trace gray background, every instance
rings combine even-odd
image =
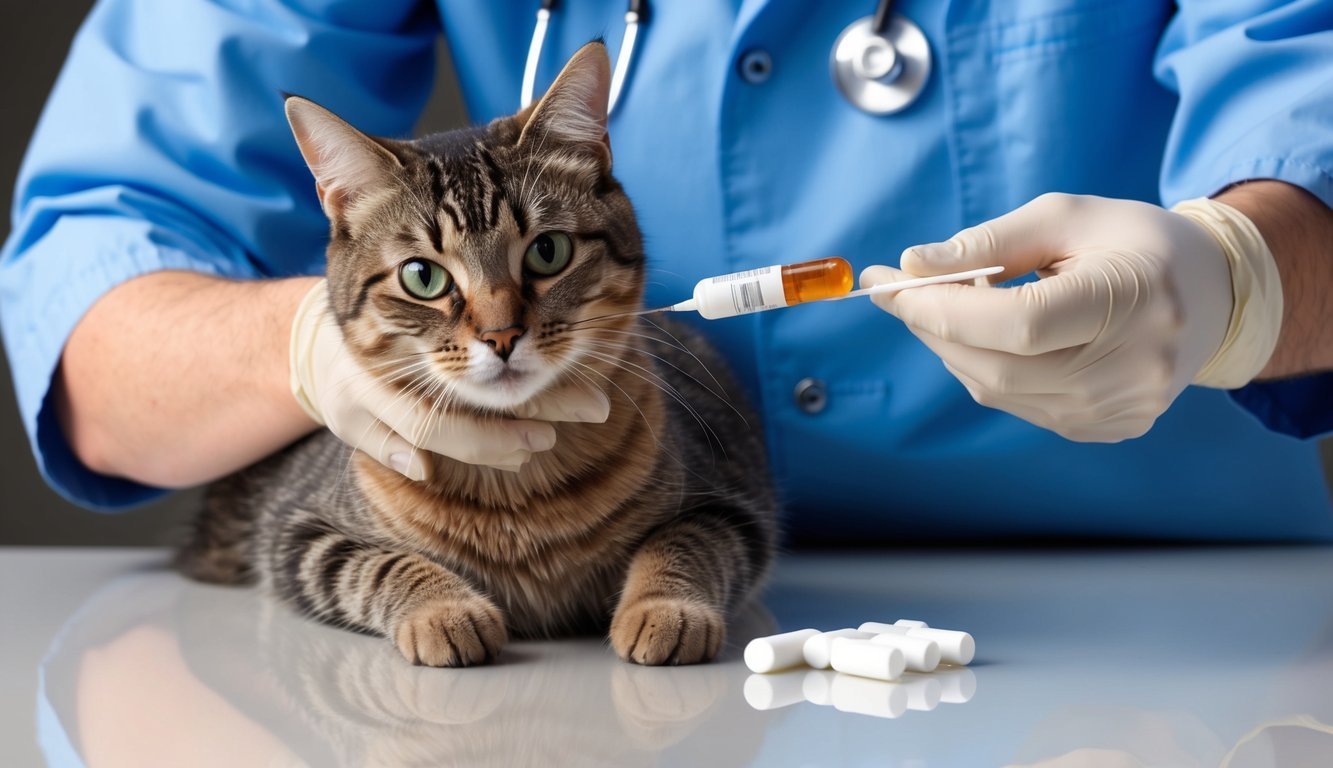
[[[114,515],[92,514],[65,501],[44,485],[36,469],[18,413],[6,360],[0,355],[0,545],[62,544],[115,545],[167,543],[197,504],[198,492],[184,492],[146,507]],[[1,231],[8,235],[13,185],[24,150],[46,98],[64,60],[71,38],[92,4],[92,0],[43,0],[36,2],[0,1],[0,30],[5,30],[6,44],[0,47],[0,72],[7,73],[0,88],[0,209],[3,213]],[[441,40],[436,92],[418,127],[424,131],[443,130],[466,123],[466,114]]]
[[[0,358],[0,545],[41,544],[129,545],[163,543],[171,540],[177,527],[193,509],[198,497],[194,492],[181,493],[159,503],[117,515],[103,515],[84,511],[64,501],[46,487],[37,473],[18,415],[6,361]],[[91,0],[43,0],[39,2],[0,2],[0,30],[6,30],[6,45],[0,48],[0,72],[7,73],[0,93],[0,203],[4,232],[8,231],[12,186],[26,143],[66,53],[72,35],[91,5]],[[466,123],[466,116],[442,41],[436,93],[419,126],[424,131],[442,130]],[[1333,468],[1333,441],[1323,445],[1326,464]]]

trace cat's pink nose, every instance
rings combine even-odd
[[[507,328],[479,332],[479,338],[484,342],[489,345],[501,360],[507,361],[518,340],[525,333],[525,328],[520,325],[513,325]]]

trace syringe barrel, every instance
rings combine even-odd
[[[776,265],[708,278],[696,284],[693,295],[699,314],[708,319],[717,319],[783,307],[843,294],[851,290],[853,283],[852,268],[848,262],[838,256],[790,265]]]
[[[852,268],[846,260],[836,257],[826,258],[782,267],[781,272],[783,281],[784,295],[789,305],[819,300],[845,294],[852,289],[854,281]]]

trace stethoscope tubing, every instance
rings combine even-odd
[[[641,26],[646,20],[648,9],[648,0],[629,0],[624,18],[625,28],[613,71],[608,104],[608,114],[614,113],[628,79]],[[536,22],[525,63],[520,98],[520,109],[526,109],[534,100],[537,73],[545,40],[548,34],[551,17],[557,5],[556,0],[543,0],[536,14]]]
[[[909,20],[892,13],[893,0],[877,0],[874,15],[852,22],[835,42],[830,58],[830,70],[837,88],[852,105],[869,115],[887,115],[904,110],[919,98],[930,75],[931,57],[928,42],[919,28]],[[629,78],[641,27],[647,20],[649,0],[629,0],[624,18],[625,28],[613,70],[608,103],[608,114],[614,114]],[[526,109],[533,103],[542,51],[558,0],[541,0],[523,71],[519,108]],[[869,71],[864,57],[872,55],[897,63],[886,71]]]

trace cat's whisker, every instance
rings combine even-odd
[[[416,422],[413,427],[409,441],[412,445],[414,452],[419,443],[430,433],[432,416],[439,411],[441,404],[440,394],[453,387],[452,383],[442,377],[435,377],[422,389],[416,400],[410,407],[416,410],[421,408],[424,403],[428,403],[426,417]]]
[[[391,402],[391,407],[406,392],[410,392],[430,382],[429,371],[416,376],[408,386]],[[341,484],[349,473],[357,450],[353,449],[349,454],[336,483]],[[373,429],[375,422],[371,421],[353,445],[359,445],[364,442],[371,429]],[[381,452],[384,445],[381,444]]]
[[[651,355],[689,377],[706,390],[712,392],[735,413],[740,417],[747,427],[750,426],[747,418],[725,395],[716,393],[725,393],[726,389],[709,368],[697,355],[666,329],[654,323],[648,318],[643,318],[646,322],[669,336],[674,343],[650,334],[637,333],[623,329],[603,326],[569,328],[565,330],[592,331],[601,331],[626,335],[660,343],[686,353],[690,356],[709,377],[718,389],[714,391],[673,363],[656,355]]]
[[[712,446],[714,441],[722,451],[724,458],[728,458],[726,449],[720,437],[712,427],[680,391],[650,369],[624,360],[618,360],[613,356],[588,351],[588,353],[610,364],[615,365],[640,378],[652,384],[678,402],[703,430],[706,436],[710,436],[710,458],[715,461],[717,457],[711,456]],[[626,364],[646,373],[651,379],[624,368]]]
[[[624,328],[614,328],[607,325],[593,325],[593,327],[569,328],[573,331],[604,331],[610,333],[619,333],[626,336],[631,336],[666,345],[689,355],[717,386],[718,391],[722,392],[726,391],[711,369],[684,343],[675,335],[666,328],[652,321],[651,317],[644,317],[644,322],[664,333],[669,337],[670,341],[659,336],[654,336],[650,333],[637,333]],[[640,315],[651,315],[652,311],[640,312]],[[746,417],[737,411],[743,421]]]
[[[676,336],[666,328],[654,322],[651,318],[645,317],[644,321],[669,337],[673,340],[678,348],[683,350],[693,358],[710,377],[720,390],[725,391],[725,388],[704,362]],[[749,426],[748,420],[733,405],[732,409],[740,416],[748,428]],[[727,405],[732,405],[729,400]]]
[[[428,383],[417,403],[418,406],[422,400],[429,400],[430,404],[425,418],[418,422],[409,440],[412,447],[410,454],[409,461],[415,458],[418,451],[429,453],[426,449],[420,448],[419,444],[434,430],[447,408],[447,404],[451,401],[455,386],[452,382],[442,377],[439,377]]]
[[[394,398],[390,403],[390,407],[394,407],[404,396],[408,397],[422,387],[429,384],[434,377],[430,376],[429,367],[432,361],[428,360],[412,364],[409,368],[426,367],[426,369],[416,374],[411,380]],[[349,454],[348,459],[343,468],[338,480],[340,484],[349,472],[355,455],[355,450]],[[354,445],[361,444],[374,426],[374,422],[370,422]],[[435,354],[433,353],[417,353],[421,354]],[[384,445],[381,444],[381,452]]]
[[[666,448],[658,437],[645,413],[634,398],[622,387],[612,379],[592,366],[577,360],[569,360],[571,364],[597,375],[617,389],[636,410],[642,419],[657,450],[670,459],[685,472],[707,483],[707,480],[697,473],[678,456]],[[571,367],[570,372],[579,374],[592,387],[597,388],[596,383],[586,374]],[[683,488],[684,484],[682,479],[679,485]]]
[[[596,321],[625,317],[636,317],[666,311],[670,307],[661,307],[657,308],[626,311],[607,314],[564,323],[567,329],[573,329],[584,324]]]
[[[722,450],[724,458],[728,458],[725,445],[717,433],[678,390],[655,373],[651,369],[592,350],[584,350],[584,352],[611,365],[618,367],[654,386],[678,402]],[[629,369],[626,365],[643,371],[649,375],[647,377]]]
[[[661,442],[658,438],[652,425],[645,413],[632,396],[627,393],[618,383],[595,368],[591,366],[576,360],[569,360],[571,364],[577,366],[597,375],[604,379],[621,393],[639,413],[655,444],[659,449],[663,449]]]
[[[687,353],[691,351],[680,343],[677,339],[670,340],[645,333],[641,333],[614,326],[581,326],[580,327],[562,329],[569,331],[602,331],[621,334],[659,343]]]
[[[405,397],[410,398],[421,390],[423,384],[428,385],[440,377],[428,375],[433,371],[427,371],[413,378],[412,384],[407,387],[402,388],[394,397],[385,409],[386,411],[391,410],[397,406]],[[422,398],[418,396],[414,403],[408,406],[410,410],[415,410],[420,406]]]
[[[362,366],[362,370],[373,375],[371,381],[363,381],[360,372],[353,373],[335,382],[335,386],[342,389],[335,389],[335,394],[344,394],[348,386],[360,380],[368,386],[384,382],[393,382],[417,369],[430,366],[434,360],[421,360],[404,365],[390,373],[385,373],[384,369],[399,365],[412,358],[422,356],[435,354],[434,353],[413,353],[387,361],[366,366]]]
[[[637,347],[625,347],[649,356],[674,369],[697,384],[727,406],[749,427],[748,419],[730,400],[725,394],[725,389],[699,357],[684,347],[670,344],[664,340],[654,338],[648,335],[617,331],[613,329],[591,329],[594,330],[606,330],[647,339],[659,341],[689,354],[709,376],[717,387],[715,390],[679,366],[664,357]],[[611,341],[603,339],[604,343]]]
[[[655,433],[650,422],[645,413],[634,398],[615,381],[594,367],[577,360],[569,360],[571,364],[596,374],[616,388],[630,403],[637,410],[650,434],[657,449],[670,459],[684,471],[707,484],[708,480],[699,474],[674,453],[667,450]],[[591,386],[595,386],[595,382],[585,375]]]
[[[425,397],[429,397],[432,403],[426,417],[419,426],[419,430],[414,429],[414,435],[410,442],[412,446],[408,462],[416,458],[418,451],[428,452],[418,446],[436,426],[437,416],[443,412],[440,407],[441,399],[434,394],[438,391],[443,391],[453,384],[443,379],[439,379],[428,388]]]
[[[744,416],[733,406],[723,393],[718,391],[666,358],[644,349],[609,339],[585,339],[584,342],[594,344],[604,348],[624,352],[633,352],[648,356],[677,371],[723,403],[727,405],[744,420]]]

